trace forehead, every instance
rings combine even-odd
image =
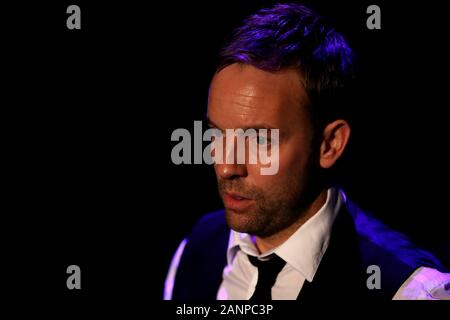
[[[208,104],[208,116],[214,123],[223,128],[250,127],[257,123],[263,123],[275,128],[280,128],[300,116],[308,103],[308,99],[299,75],[296,70],[285,70],[275,73],[264,71],[248,65],[233,64],[223,69],[215,75],[211,83]]]

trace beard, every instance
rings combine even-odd
[[[265,238],[273,235],[283,230],[302,218],[303,214],[313,201],[318,194],[317,190],[311,182],[315,180],[305,177],[289,176],[283,183],[273,184],[266,190],[254,185],[249,185],[241,178],[237,178],[230,180],[218,178],[218,187],[220,196],[223,198],[224,193],[232,191],[240,194],[244,197],[253,200],[250,206],[243,211],[237,211],[225,208],[225,214],[227,223],[230,228],[238,232],[247,233],[261,238]],[[311,173],[312,171],[307,170],[305,171]]]

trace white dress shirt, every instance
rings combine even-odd
[[[279,274],[272,289],[272,296],[274,300],[296,300],[305,280],[312,281],[322,258],[328,246],[333,223],[341,207],[346,201],[345,193],[336,188],[330,188],[327,192],[327,199],[321,209],[306,222],[281,245],[260,255],[250,235],[245,233],[241,233],[231,230],[229,240],[227,252],[227,264],[223,272],[223,279],[217,294],[217,300],[248,300],[254,292],[258,277],[257,268],[250,263],[247,255],[251,255],[263,260],[268,256],[275,253],[287,263]],[[420,267],[412,274],[399,289],[393,298],[394,300],[431,299],[441,299],[450,300],[450,274],[441,273],[434,269]],[[171,263],[165,284],[164,299],[169,301],[172,297],[172,292],[177,268],[186,243],[186,238],[178,248]]]
[[[217,295],[217,300],[247,300],[253,295],[258,278],[257,268],[250,263],[247,255],[251,255],[262,259],[274,253],[287,262],[278,276],[272,291],[273,300],[293,300],[297,298],[305,280],[312,281],[322,257],[328,246],[331,230],[334,220],[344,201],[343,195],[336,188],[330,188],[327,193],[327,198],[325,203],[319,211],[306,222],[281,245],[260,255],[251,238],[248,234],[231,231],[227,254],[227,264],[223,273],[223,280]]]

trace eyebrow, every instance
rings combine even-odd
[[[257,130],[262,129],[269,129],[267,130],[275,129],[279,129],[264,123],[259,123],[252,125],[253,126],[239,128],[239,129],[243,129],[244,131],[248,129],[253,129]],[[211,127],[216,128],[222,131],[224,130],[217,125],[208,117],[206,117],[208,124]]]

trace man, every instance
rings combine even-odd
[[[373,217],[359,209],[332,183],[329,171],[344,152],[352,131],[346,117],[354,76],[352,51],[343,36],[330,27],[314,12],[298,4],[280,4],[268,9],[264,9],[247,19],[221,53],[220,65],[211,82],[208,105],[208,118],[210,126],[224,132],[228,129],[279,129],[279,141],[272,141],[267,137],[258,137],[258,143],[278,150],[278,172],[273,175],[262,175],[260,169],[267,164],[234,161],[214,164],[219,190],[226,210],[202,217],[176,252],[166,282],[165,299],[248,299],[253,300],[284,299],[306,301],[322,298],[412,299],[427,298],[438,299],[448,297],[444,284],[450,279],[443,266],[430,254],[413,246],[404,236],[389,229]]]

